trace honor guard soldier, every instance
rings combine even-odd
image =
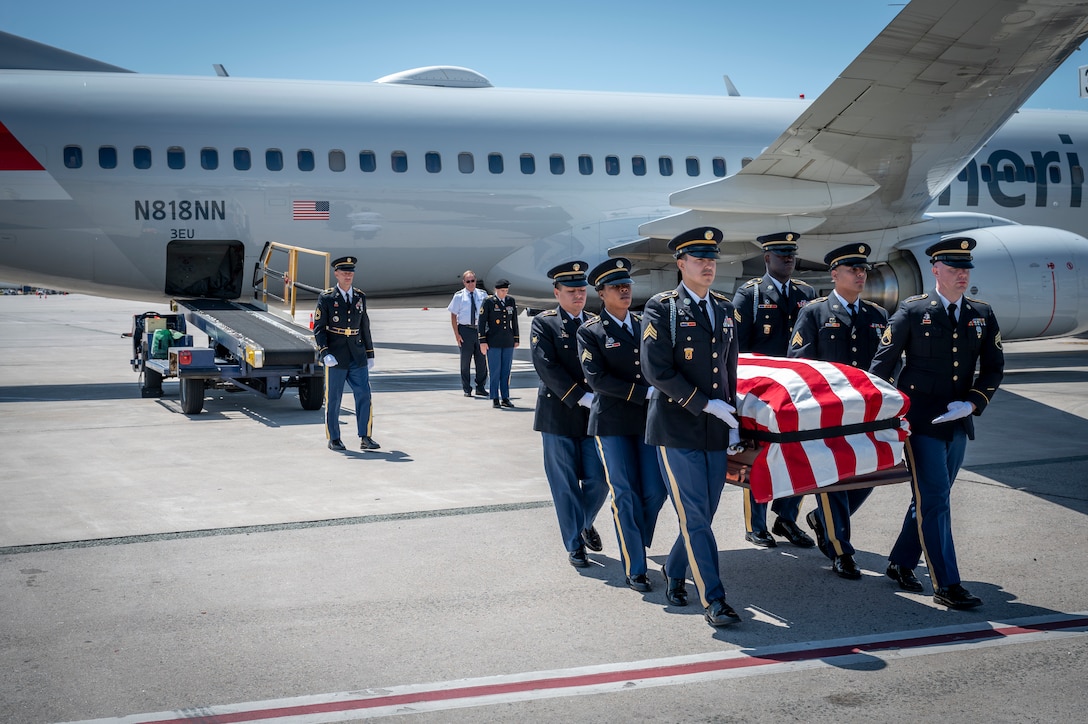
[[[869,371],[890,380],[903,354],[906,359],[895,383],[911,399],[907,417],[912,432],[906,444],[907,463],[912,475],[913,497],[897,540],[889,556],[887,574],[905,591],[920,592],[924,589],[913,572],[924,551],[934,588],[934,602],[955,609],[972,609],[983,602],[961,585],[951,528],[950,492],[964,457],[967,440],[975,438],[972,416],[980,415],[992,399],[1003,377],[1004,360],[999,325],[989,304],[964,296],[970,282],[975,239],[954,236],[928,247],[936,290],[905,299],[889,322]]]
[[[757,237],[764,251],[766,275],[749,280],[738,289],[733,298],[740,352],[786,357],[797,314],[816,295],[812,287],[802,281],[790,279],[795,267],[799,235],[790,231]],[[815,542],[796,525],[801,503],[801,495],[774,500],[770,507],[778,515],[771,531],[800,547],[812,547]],[[778,544],[767,530],[767,504],[756,502],[750,492],[746,490],[744,514],[746,531],[745,539],[760,547],[774,547]]]
[[[787,356],[835,362],[868,371],[887,323],[888,313],[878,305],[860,298],[871,267],[868,260],[871,248],[865,243],[854,243],[835,249],[823,258],[832,276],[834,289],[828,296],[815,299],[799,310]],[[857,580],[863,577],[853,557],[855,551],[850,542],[850,518],[872,492],[872,487],[852,490],[817,494],[817,509],[807,515],[806,520],[815,533],[818,547],[832,562],[832,570],[840,577]]]
[[[704,226],[681,234],[669,242],[681,274],[681,284],[675,289],[654,295],[645,306],[642,337],[642,366],[647,380],[654,388],[647,417],[646,443],[656,447],[662,475],[680,522],[680,533],[661,571],[665,577],[667,601],[680,607],[687,603],[686,574],[689,567],[709,624],[721,627],[741,620],[727,603],[719,572],[718,548],[711,525],[725,484],[729,446],[740,439],[735,414],[738,350],[732,306],[726,296],[710,289],[715,277],[721,231]]]
[[[586,262],[570,260],[548,271],[559,307],[541,313],[534,317],[531,330],[531,354],[534,366],[540,379],[533,428],[542,433],[544,466],[559,523],[560,531],[571,565],[582,568],[589,565],[585,550],[601,551],[604,547],[593,523],[608,494],[603,468],[593,438],[588,433],[588,417],[594,396],[578,361],[577,328],[594,316],[583,312],[587,295]]]
[[[490,396],[494,408],[506,407],[514,408],[510,398],[509,384],[512,369],[513,351],[520,343],[519,335],[518,312],[515,298],[509,295],[510,281],[500,278],[495,284],[494,293],[486,298],[481,307],[478,329],[480,347],[487,358],[488,367],[490,371]]]
[[[647,576],[646,550],[651,544],[660,510],[667,496],[655,449],[645,443],[647,401],[652,390],[643,374],[640,354],[641,316],[630,311],[632,296],[631,264],[627,258],[614,258],[597,265],[589,274],[589,282],[594,286],[604,306],[600,316],[585,323],[576,331],[582,369],[594,395],[589,418],[588,433],[594,436],[612,498],[612,513],[627,585],[637,592],[648,592],[653,588]]]
[[[339,412],[345,381],[351,386],[355,402],[355,415],[362,450],[375,450],[381,447],[372,437],[372,403],[368,372],[374,366],[374,350],[365,296],[362,291],[352,286],[357,259],[351,255],[333,260],[332,266],[337,285],[321,293],[318,298],[314,318],[314,336],[326,371],[325,382],[326,432],[329,448],[338,451],[346,450],[340,435]]]

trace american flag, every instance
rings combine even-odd
[[[328,220],[330,217],[330,205],[328,201],[302,200],[295,200],[292,202],[293,220]]]
[[[749,475],[752,494],[757,502],[806,493],[846,478],[891,468],[900,462],[907,431],[900,425],[910,404],[906,396],[889,383],[860,369],[828,362],[741,354],[738,366],[738,410],[741,416],[742,436],[753,437],[763,442]]]

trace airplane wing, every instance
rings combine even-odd
[[[632,243],[656,249],[660,242],[697,225],[721,227],[731,247],[722,246],[723,257],[752,243],[756,235],[785,230],[822,235],[889,229],[918,222],[931,202],[1000,127],[1088,35],[1088,6],[1077,0],[913,0],[777,140],[736,175],[672,193],[670,204],[689,210],[641,225],[639,232],[649,238]]]

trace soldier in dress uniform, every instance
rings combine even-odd
[[[326,431],[329,448],[336,451],[346,450],[340,435],[339,411],[345,382],[350,385],[354,396],[356,421],[362,450],[375,450],[381,447],[372,437],[372,406],[369,371],[374,365],[374,349],[364,293],[352,286],[357,258],[352,256],[344,256],[333,261],[332,266],[337,285],[321,293],[318,298],[314,318],[314,336],[326,370],[325,381]]]
[[[518,313],[515,298],[509,295],[510,281],[500,278],[494,285],[494,294],[488,296],[482,304],[478,324],[479,343],[482,351],[487,357],[487,365],[490,371],[490,397],[494,408],[506,407],[514,408],[510,398],[509,382],[512,369],[513,351],[520,343],[519,336]]]
[[[814,289],[803,281],[790,279],[796,263],[797,242],[801,235],[791,232],[783,232],[757,237],[764,251],[767,275],[749,280],[738,289],[733,298],[740,352],[786,357],[797,314],[815,295]],[[803,497],[793,496],[774,500],[770,508],[778,515],[771,531],[800,547],[813,547],[814,541],[796,525]],[[778,544],[767,529],[767,503],[756,503],[750,492],[746,490],[744,514],[746,531],[745,539],[760,547],[774,547]]]
[[[799,311],[787,356],[821,360],[849,365],[862,370],[868,370],[887,324],[888,313],[877,304],[860,298],[871,267],[867,259],[872,249],[865,243],[852,243],[834,250],[825,256],[835,288],[828,296],[814,299]],[[853,557],[855,551],[850,542],[850,518],[870,494],[872,487],[852,490],[817,494],[817,508],[807,515],[806,520],[815,533],[819,549],[832,560],[832,570],[842,578],[857,580],[862,576]]]
[[[647,576],[646,550],[651,544],[659,512],[667,496],[655,449],[645,443],[647,401],[652,391],[642,372],[640,348],[641,316],[630,311],[632,283],[630,260],[615,257],[597,265],[588,275],[602,301],[603,309],[600,316],[582,324],[577,333],[580,360],[586,379],[595,393],[590,413],[588,433],[594,436],[612,498],[612,512],[627,585],[637,592],[648,592],[653,588]]]
[[[542,433],[544,466],[559,523],[560,531],[571,565],[581,568],[589,565],[585,550],[601,551],[604,547],[593,523],[608,494],[603,468],[592,436],[588,435],[588,417],[594,396],[578,361],[577,329],[594,316],[585,312],[588,265],[583,261],[571,261],[556,266],[548,272],[558,304],[557,308],[540,313],[533,320],[531,331],[531,357],[540,380],[533,429]]]
[[[954,236],[928,247],[936,291],[907,298],[890,320],[869,371],[889,381],[903,353],[906,359],[896,381],[898,389],[907,394],[911,402],[907,417],[912,431],[906,446],[907,462],[912,474],[913,497],[898,538],[890,554],[887,573],[904,591],[921,592],[923,588],[913,571],[924,551],[930,571],[936,603],[955,609],[972,609],[983,602],[961,585],[951,528],[950,492],[963,460],[967,440],[975,438],[972,416],[980,416],[993,397],[1003,377],[1004,360],[999,325],[990,305],[963,295],[969,285],[975,239]]]
[[[725,481],[730,443],[739,442],[738,421],[735,415],[738,350],[732,306],[726,296],[710,289],[715,277],[721,230],[704,226],[684,233],[669,241],[682,277],[678,288],[654,295],[645,306],[642,335],[642,364],[647,381],[654,387],[647,418],[646,443],[657,447],[658,461],[680,523],[680,533],[663,567],[667,601],[678,606],[687,605],[686,574],[689,567],[709,624],[721,627],[741,620],[727,602],[719,573],[718,550],[712,526]]]

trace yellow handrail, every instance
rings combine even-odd
[[[330,253],[292,245],[277,242],[267,242],[260,258],[258,271],[261,277],[261,301],[266,304],[269,297],[283,302],[289,306],[291,316],[293,319],[296,312],[297,289],[318,293],[330,287]],[[298,257],[300,253],[321,257],[324,261],[324,287],[318,288],[298,282]],[[278,251],[287,253],[287,271],[278,271],[271,268],[270,264],[273,253]],[[279,296],[268,290],[269,277],[283,282],[284,288],[283,295]]]

